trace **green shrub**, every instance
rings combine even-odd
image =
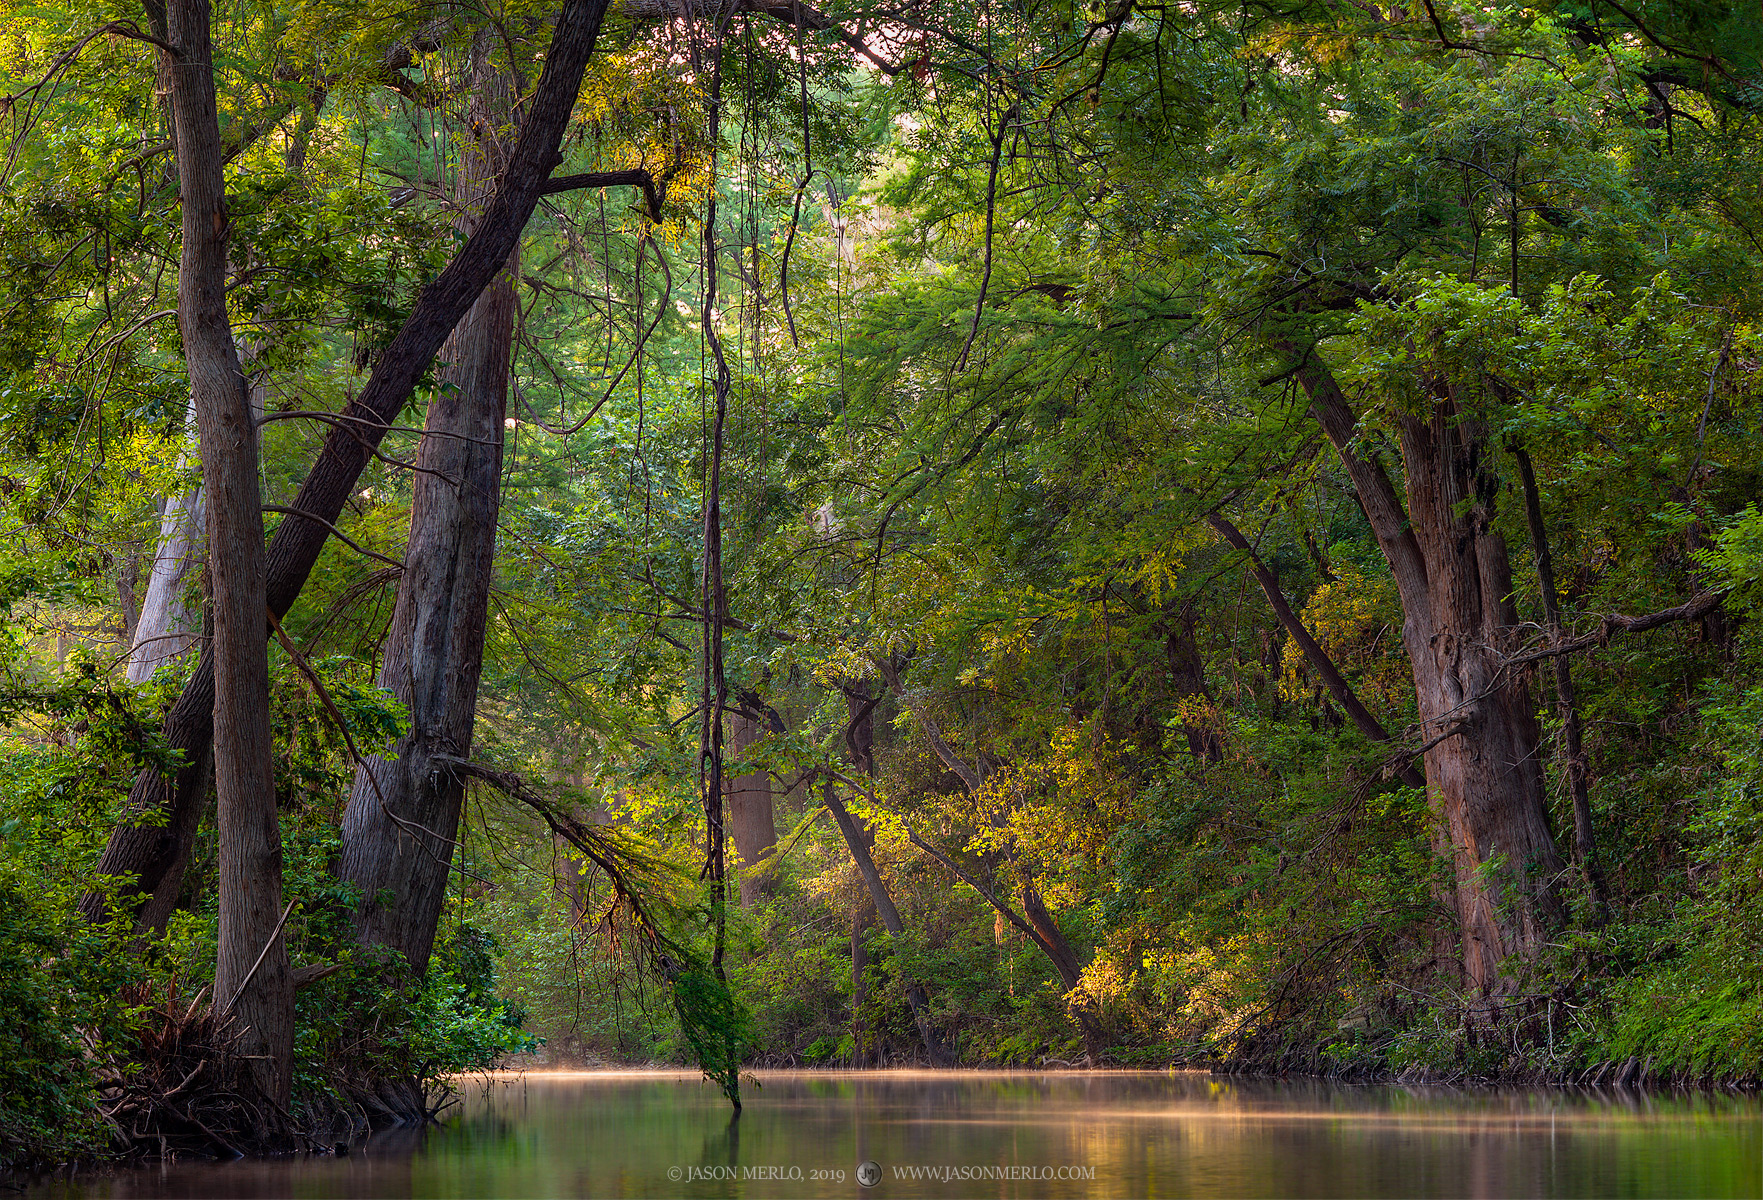
[[[431,1082],[452,1074],[489,1068],[507,1055],[533,1051],[538,1041],[523,1031],[520,1007],[495,995],[495,942],[490,936],[464,923],[438,941],[426,977],[415,979],[400,956],[355,948],[339,954],[343,968],[298,993],[296,1011],[296,1091],[312,1096],[333,1092],[341,1080],[390,1079]]]
[[[1654,961],[1641,963],[1630,977],[1613,987],[1607,1043],[1597,1049],[1607,1057],[1651,1057],[1659,1067],[1752,1075],[1763,1072],[1763,688],[1753,688],[1706,710],[1706,750],[1725,767],[1699,798],[1689,826],[1694,858],[1685,892],[1657,930],[1637,923],[1635,942],[1653,947]]]
[[[71,919],[40,891],[33,879],[11,862],[0,858],[0,1011],[6,1015],[0,1022],[0,1170],[53,1163],[94,1150],[103,1143],[104,1129],[97,1112],[95,1086],[83,1035],[106,1004],[98,934],[85,932],[77,915]],[[6,840],[10,828],[0,827],[0,841]]]

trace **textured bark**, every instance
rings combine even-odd
[[[1404,608],[1404,633],[1426,743],[1426,776],[1437,829],[1435,844],[1448,852],[1454,866],[1456,911],[1465,979],[1485,997],[1499,996],[1514,982],[1505,960],[1532,956],[1560,911],[1550,887],[1561,866],[1546,820],[1537,727],[1525,679],[1505,670],[1517,625],[1506,545],[1492,526],[1496,483],[1490,474],[1485,431],[1440,382],[1426,417],[1402,416],[1399,431],[1407,488],[1406,508],[1380,466],[1360,458],[1353,446],[1357,420],[1333,376],[1314,354],[1286,344],[1281,350],[1302,361],[1295,373],[1312,403],[1312,411],[1341,457],[1395,578]]]
[[[355,934],[362,944],[384,946],[402,954],[419,976],[427,968],[446,888],[464,794],[463,778],[433,761],[434,754],[470,758],[494,553],[512,339],[518,303],[514,284],[519,268],[518,248],[456,328],[446,348],[418,453],[408,547],[378,683],[410,707],[410,728],[391,759],[371,755],[357,773],[343,820],[339,877],[361,889]],[[487,193],[503,165],[506,144],[498,136],[510,120],[512,82],[489,64],[487,38],[479,39],[470,120],[476,133],[460,166],[455,198],[463,234],[473,234]]]
[[[1070,945],[1042,900],[1038,889],[1027,882],[1019,890],[1025,918],[1037,933],[1037,942],[1054,966],[1067,994],[1081,983],[1082,967]]]
[[[293,1043],[293,992],[282,926],[282,853],[274,787],[269,707],[263,534],[255,422],[226,311],[228,248],[222,148],[214,88],[207,0],[174,0],[168,9],[170,38],[180,51],[171,82],[183,216],[178,315],[202,451],[214,624],[211,657],[214,664],[213,735],[219,866],[219,910],[215,1005],[237,1019],[240,1052],[256,1092],[285,1107],[290,1092]]]
[[[725,780],[725,792],[727,819],[739,859],[740,901],[743,907],[750,907],[771,890],[774,873],[754,871],[754,867],[776,848],[774,800],[769,775],[760,770]],[[764,731],[760,721],[736,709],[730,716],[731,750],[738,757],[758,742]]]
[[[1389,742],[1392,736],[1364,706],[1338,669],[1290,605],[1274,577],[1237,527],[1219,514],[1210,514],[1206,520],[1234,548],[1247,554],[1251,568],[1276,616],[1305,656],[1306,660],[1322,679],[1331,696],[1339,703],[1362,733],[1372,741]],[[1425,787],[1425,777],[1409,763],[1400,768],[1399,777],[1409,787]]]
[[[558,148],[606,9],[606,0],[564,0],[537,89],[524,107],[528,116],[478,229],[438,278],[424,288],[413,311],[382,356],[362,393],[343,410],[291,507],[315,515],[317,522],[290,516],[281,522],[266,551],[265,595],[270,611],[281,618],[297,598],[364,466],[442,344],[494,276],[503,269],[560,156]],[[164,721],[166,743],[185,756],[180,770],[169,780],[150,767],[141,773],[131,790],[126,817],[113,832],[96,870],[100,876],[133,876],[138,891],[154,898],[167,884],[188,843],[179,844],[175,831],[187,827],[188,806],[198,803],[212,736],[213,661],[206,655]],[[94,919],[104,914],[104,901],[95,893],[82,899],[81,910]]]

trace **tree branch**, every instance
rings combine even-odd
[[[1358,422],[1349,402],[1325,363],[1317,356],[1315,346],[1302,347],[1286,339],[1274,339],[1272,347],[1298,364],[1288,372],[1295,377],[1311,402],[1311,412],[1335,448],[1396,579],[1405,612],[1425,612],[1430,603],[1426,567],[1399,496],[1381,465],[1361,459],[1353,448]]]
[[[618,6],[619,14],[631,19],[648,20],[743,14],[765,15],[786,24],[802,27],[815,32],[831,32],[857,54],[885,75],[892,77],[905,70],[906,66],[892,63],[878,54],[858,35],[848,30],[824,13],[806,4],[787,0],[780,3],[763,0],[727,0],[714,6],[716,11],[706,12],[711,6],[695,8],[684,0],[623,0]]]
[[[1710,614],[1720,607],[1726,593],[1710,591],[1698,595],[1683,604],[1638,617],[1612,613],[1603,618],[1598,631],[1545,648],[1505,658],[1502,665],[1511,668],[1596,646],[1607,645],[1616,635],[1640,633],[1672,623],[1699,619]]]
[[[649,221],[659,224],[661,220],[661,208],[665,197],[650,172],[644,169],[582,173],[552,178],[542,187],[542,194],[550,195],[572,190],[602,188],[627,185],[640,187],[644,193]]]
[[[682,965],[669,954],[677,949],[654,918],[627,868],[632,853],[601,831],[589,827],[533,790],[518,774],[459,756],[436,754],[430,757],[460,774],[481,780],[536,812],[556,836],[562,837],[605,872],[618,898],[631,908],[657,962],[669,979],[676,975]]]
[[[937,725],[907,693],[893,664],[873,655],[871,659],[887,684],[920,725],[938,758],[961,779],[969,791],[977,796],[983,783],[979,770],[960,759],[943,737]]]
[[[362,555],[376,559],[401,570],[405,567],[403,563],[382,554],[367,549],[352,540],[332,523],[313,513],[299,509],[276,505],[262,505],[263,511],[280,513],[300,517],[321,524],[339,540]]]

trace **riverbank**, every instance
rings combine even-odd
[[[1286,1061],[1174,1059],[1159,1065],[1100,1062],[1045,1061],[1037,1064],[941,1067],[918,1061],[878,1066],[768,1064],[743,1070],[743,1077],[757,1074],[910,1077],[1060,1075],[1074,1074],[1145,1075],[1182,1074],[1256,1080],[1307,1079],[1343,1085],[1553,1089],[1610,1093],[1627,1092],[1763,1094],[1763,1075],[1664,1070],[1634,1058],[1606,1061],[1569,1069],[1523,1069],[1492,1073],[1447,1070],[1417,1065],[1398,1070],[1357,1065],[1343,1066],[1296,1057]],[[698,1079],[702,1074],[693,1068],[654,1063],[552,1062],[533,1055],[526,1061],[510,1061],[491,1070],[452,1077],[456,1081],[520,1079],[531,1076],[550,1078],[591,1078],[607,1075],[665,1079]]]
[[[1521,1069],[1492,1073],[1444,1070],[1418,1065],[1399,1070],[1309,1065],[1271,1065],[1245,1061],[1227,1062],[1206,1069],[1213,1074],[1225,1077],[1266,1079],[1299,1076],[1346,1084],[1567,1089],[1608,1092],[1734,1093],[1752,1095],[1763,1091],[1763,1078],[1756,1074],[1696,1072],[1689,1069],[1659,1070],[1650,1062],[1632,1058],[1594,1063],[1581,1069]]]

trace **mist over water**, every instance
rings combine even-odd
[[[554,1072],[462,1080],[460,1101],[438,1128],[384,1132],[339,1157],[167,1165],[46,1182],[31,1197],[1084,1197],[1763,1197],[1763,1104],[1752,1098],[1336,1086],[1307,1081],[1247,1081],[1186,1072],[758,1072],[747,1078],[745,1113],[735,1122],[716,1088],[693,1074],[665,1072]]]

